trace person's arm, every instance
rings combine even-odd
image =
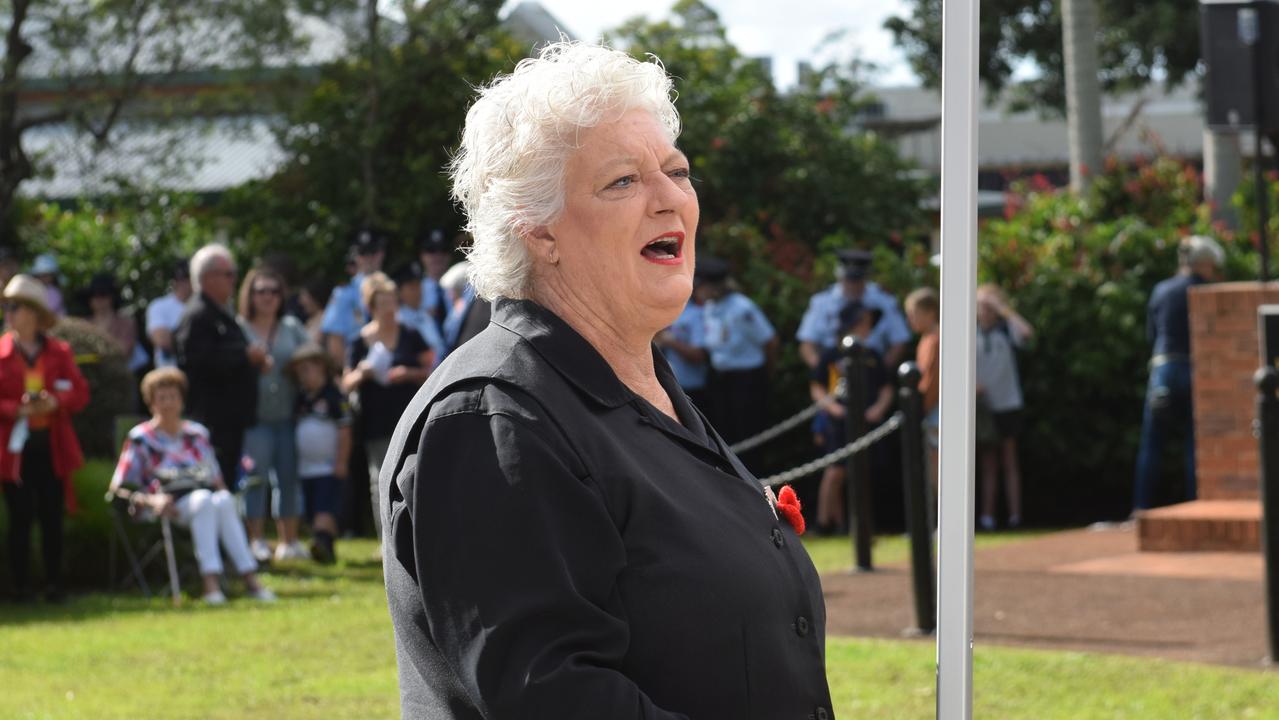
[[[139,451],[138,444],[131,439],[126,438],[107,490],[113,492],[120,488],[137,489],[143,485],[142,481],[145,475],[146,459],[145,454]]]
[[[889,296],[881,308],[882,316],[875,330],[883,332],[887,347],[883,358],[886,367],[895,371],[906,356],[908,346],[913,336],[898,303]]]
[[[387,541],[412,543],[417,590],[411,600],[424,608],[426,626],[399,626],[398,632],[426,633],[471,701],[493,720],[544,718],[560,720],[673,720],[686,717],[660,709],[622,670],[632,632],[616,584],[627,563],[626,550],[603,493],[562,437],[547,428],[553,424],[482,409],[446,414],[426,424],[416,457],[430,460],[410,489],[411,537]],[[387,532],[395,533],[402,527],[397,520]]]
[[[876,402],[871,405],[866,411],[865,418],[869,423],[878,423],[885,417],[891,408],[893,397],[892,388],[890,384],[884,384],[880,390]]]
[[[766,359],[766,368],[771,375],[776,368],[779,352],[780,342],[778,337],[775,335],[767,341],[764,348]]]
[[[161,309],[160,300],[150,302],[147,308],[145,330],[154,348],[171,355],[173,351],[173,328],[163,324],[159,315]]]
[[[54,403],[52,411],[70,414],[78,413],[88,405],[90,398],[89,385],[76,364],[68,346],[62,346],[66,353],[60,352],[60,369],[54,374],[52,387],[46,391]]]
[[[745,300],[744,319],[742,325],[750,342],[757,345],[764,345],[776,338],[775,329],[762,310],[754,302],[742,295],[741,297]]]
[[[400,364],[392,367],[388,373],[388,379],[393,384],[406,383],[423,384],[429,376],[433,365],[433,353],[421,335],[412,329],[402,326],[400,342],[406,344],[405,352],[414,359],[415,365]]]
[[[345,361],[345,369],[339,381],[341,391],[348,394],[354,392],[361,383],[371,379],[372,371],[369,365],[365,360],[368,349],[362,339],[357,339],[347,350]]]
[[[401,365],[392,367],[388,372],[388,379],[391,384],[409,383],[420,384],[424,383],[429,376],[433,355],[431,351],[427,350],[418,356],[418,366]]]
[[[939,343],[935,342],[931,336],[925,336],[918,345],[916,362],[921,375],[918,387],[920,394],[925,397],[935,388],[938,382],[938,359]]]
[[[908,343],[901,343],[890,346],[885,354],[885,363],[890,367],[895,367],[899,366],[907,351]]]
[[[671,349],[683,359],[691,363],[706,363],[709,359],[709,355],[705,348],[681,341],[668,329],[659,333],[656,339],[659,347]]]
[[[354,392],[365,380],[369,378],[370,370],[366,364],[361,363],[355,367],[347,369],[342,376],[340,382],[341,388],[343,392],[348,393]]]
[[[329,333],[322,333],[325,348],[335,363],[340,366],[344,364],[348,350],[344,339],[337,335]]]
[[[820,359],[820,350],[817,344],[812,342],[801,342],[799,346],[799,352],[802,359],[807,366],[811,369],[817,367]]]
[[[216,489],[225,489],[228,484],[222,474],[221,467],[216,457],[216,452],[211,443],[210,436],[205,432],[195,433],[193,444],[204,468],[209,474],[211,482]]]
[[[1006,302],[996,296],[996,309],[1001,318],[1007,322],[1015,340],[1018,345],[1022,344],[1033,338],[1034,328],[1023,316],[1018,313]]]
[[[334,470],[334,476],[340,480],[348,478],[349,470],[350,454],[352,446],[352,431],[349,423],[338,427],[337,443],[337,447]]]

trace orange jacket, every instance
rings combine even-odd
[[[41,353],[45,388],[57,398],[58,405],[49,428],[54,474],[63,481],[67,510],[73,513],[77,508],[70,476],[83,464],[82,451],[71,422],[71,415],[83,409],[89,403],[89,386],[75,363],[68,343],[46,335]],[[21,454],[8,452],[8,444],[25,390],[25,361],[17,350],[14,335],[10,332],[0,336],[0,482],[20,482]]]

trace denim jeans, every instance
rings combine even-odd
[[[1136,509],[1151,508],[1160,473],[1160,459],[1170,432],[1179,431],[1184,432],[1185,454],[1185,500],[1195,500],[1197,493],[1195,462],[1195,441],[1193,427],[1193,410],[1191,392],[1191,364],[1185,360],[1174,360],[1152,367],[1144,410],[1140,447],[1137,459],[1133,504]]]
[[[245,432],[244,452],[252,459],[254,466],[251,475],[268,480],[272,488],[272,514],[276,519],[300,517],[303,506],[297,468],[295,427],[292,420],[259,423]],[[244,511],[247,518],[261,518],[266,516],[266,485],[259,483],[244,492]]]

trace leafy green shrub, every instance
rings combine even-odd
[[[108,203],[82,202],[70,208],[41,203],[32,210],[30,221],[23,228],[23,243],[31,252],[52,252],[58,259],[68,302],[75,304],[77,290],[86,287],[94,273],[113,272],[120,287],[123,305],[137,309],[167,292],[173,264],[177,259],[188,257],[201,245],[214,239],[213,220],[199,210],[196,199],[190,195],[161,193],[154,195],[114,198]]]
[[[1053,189],[1040,179],[1022,182],[1010,194],[1007,218],[986,223],[979,232],[979,281],[998,283],[1037,330],[1032,345],[1018,354],[1027,412],[1020,444],[1028,518],[1058,523],[1124,517],[1129,511],[1150,350],[1146,335],[1146,306],[1153,285],[1177,272],[1177,244],[1184,235],[1203,234],[1216,237],[1227,251],[1227,279],[1255,278],[1256,254],[1251,242],[1212,224],[1208,207],[1200,202],[1200,178],[1195,169],[1169,157],[1122,166],[1112,161],[1083,196]],[[884,256],[884,275],[890,278],[909,273],[901,262]],[[1164,463],[1168,489],[1178,487],[1180,464]]]
[[[137,383],[127,368],[126,361],[114,340],[88,321],[63,317],[50,333],[69,343],[78,365],[90,387],[90,402],[84,410],[73,416],[73,424],[85,455],[99,458],[114,457],[119,450],[114,437],[114,417],[137,412]]]
[[[74,490],[78,505],[78,511],[64,520],[64,579],[67,586],[72,589],[101,588],[110,586],[109,572],[111,525],[108,504],[103,500],[114,466],[114,460],[90,460],[73,477]],[[33,543],[32,580],[38,583],[43,574],[43,568],[38,553],[38,539]],[[8,562],[0,563],[0,587],[11,587]],[[4,546],[7,537],[0,533],[0,555],[8,558],[8,548]],[[33,534],[40,531],[33,528]]]

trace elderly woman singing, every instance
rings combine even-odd
[[[660,65],[604,48],[561,42],[485,87],[470,110],[453,168],[454,191],[468,215],[473,283],[479,296],[495,301],[491,325],[440,365],[399,422],[380,476],[387,590],[396,633],[403,715],[414,718],[670,719],[831,718],[824,664],[824,606],[818,577],[789,520],[802,529],[794,503],[774,501],[682,393],[652,339],[679,315],[691,292],[699,208],[686,157],[674,144],[679,127],[671,81]]]

